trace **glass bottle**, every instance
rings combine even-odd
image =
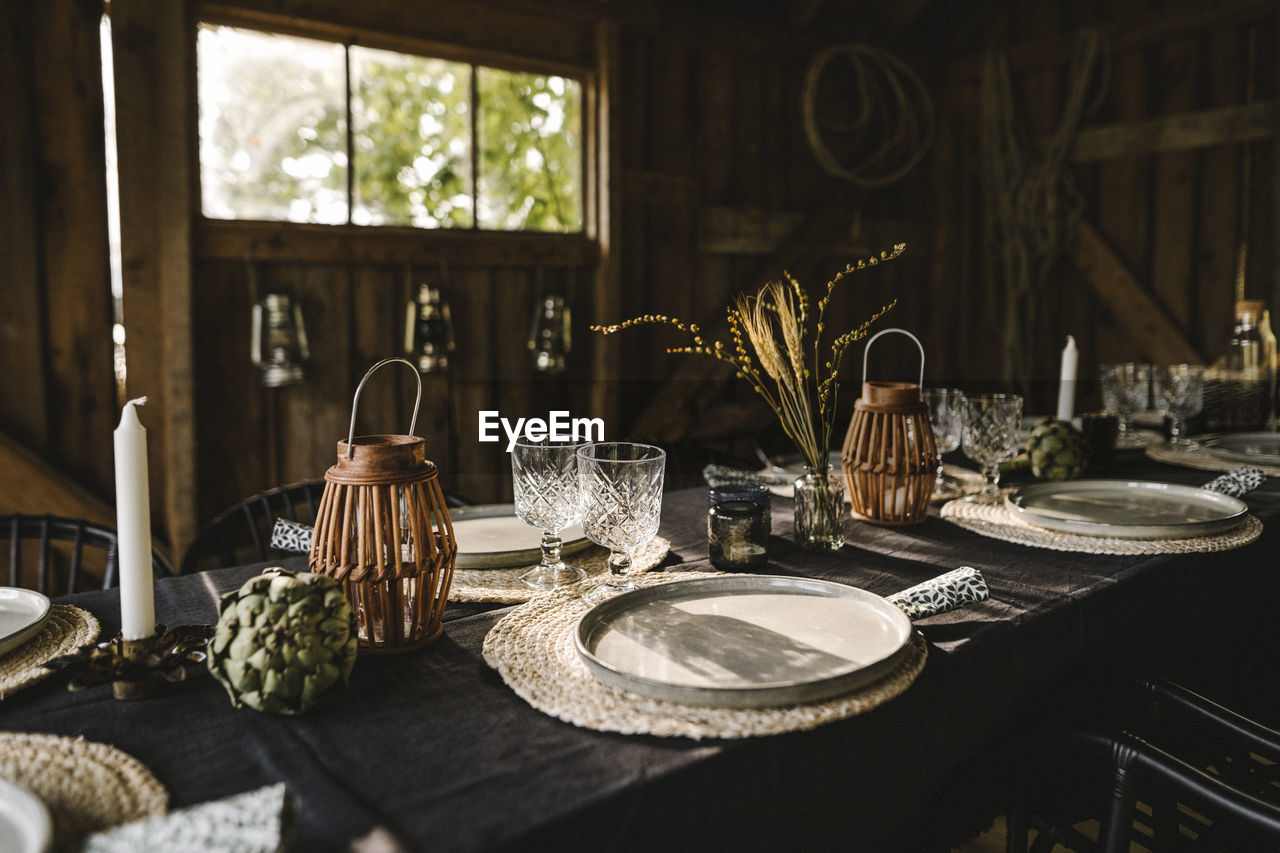
[[[1260,430],[1267,421],[1270,411],[1269,393],[1270,385],[1267,345],[1260,325],[1265,305],[1261,300],[1239,300],[1235,307],[1235,326],[1225,354],[1206,373],[1204,410],[1207,428],[1213,431]]]

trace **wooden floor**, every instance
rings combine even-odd
[[[1004,853],[1006,837],[1004,817],[997,817],[991,828],[976,838],[953,850],[952,853]]]

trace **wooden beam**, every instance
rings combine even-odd
[[[1215,145],[1253,141],[1273,137],[1280,126],[1280,116],[1275,100],[1194,112],[1185,112],[1142,121],[1087,128],[1080,131],[1071,156],[1072,162],[1081,163],[1128,155],[1142,155],[1207,147]]]
[[[1140,14],[1131,18],[1111,22],[1102,26],[1112,56],[1140,50],[1151,45],[1199,31],[1212,31],[1262,19],[1275,13],[1277,6],[1275,0],[1224,0],[1224,2],[1207,2],[1195,5],[1190,11],[1180,10],[1162,14]],[[1007,56],[1011,71],[1022,71],[1032,67],[1065,65],[1069,62],[1075,39],[1075,32],[1050,38],[1025,41],[1009,48]],[[980,77],[985,54],[973,54],[957,60],[952,66],[950,77],[954,82]]]
[[[441,257],[447,257],[451,265],[493,265],[496,258],[502,258],[502,265],[520,266],[589,264],[597,262],[600,251],[596,243],[583,235],[437,230],[386,227],[334,226],[291,223],[202,220],[195,225],[194,252],[196,259],[283,261],[341,264],[437,265]]]
[[[1173,322],[1163,308],[1129,270],[1097,230],[1083,218],[1076,227],[1068,252],[1074,263],[1090,283],[1100,298],[1126,327],[1151,361],[1157,363],[1204,363],[1204,357]]]
[[[149,452],[153,526],[163,530],[174,555],[180,555],[197,535],[199,489],[194,414],[191,224],[194,209],[192,167],[196,163],[193,106],[195,57],[193,32],[187,17],[188,6],[163,0],[113,0],[112,16],[117,100],[117,134],[121,215],[121,240],[129,395],[150,398],[141,416],[150,433]]]
[[[112,528],[116,527],[117,519],[112,505],[93,494],[46,462],[24,445],[0,432],[0,470],[5,471],[6,488],[0,491],[0,514],[49,514],[83,519]]]
[[[594,112],[596,169],[598,256],[593,285],[594,312],[596,317],[614,317],[620,311],[622,273],[619,247],[622,223],[620,191],[622,134],[619,61],[621,53],[619,28],[613,23],[601,23],[597,30],[597,86],[595,90]],[[616,425],[620,404],[616,379],[620,370],[620,360],[617,348],[597,342],[592,355],[591,415]]]

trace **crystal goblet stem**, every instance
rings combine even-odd
[[[610,550],[608,580],[584,591],[583,598],[592,604],[634,588],[635,584],[628,580],[632,550],[650,540],[657,532],[660,519],[665,452],[655,446],[623,442],[603,442],[584,446],[577,451],[581,517],[584,532],[590,540]]]
[[[576,451],[580,445],[525,441],[516,443],[512,450],[513,488],[517,515],[526,523],[542,529],[541,562],[518,575],[519,580],[527,586],[537,589],[554,589],[582,580],[586,573],[580,568],[566,565],[561,558],[562,541],[559,534],[564,527],[576,521],[579,508],[579,488],[576,466]]]

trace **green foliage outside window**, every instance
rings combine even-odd
[[[564,77],[508,71],[436,59],[224,27],[201,26],[199,44],[201,171],[204,214],[214,218],[455,228],[576,232],[582,229],[582,135],[580,83]],[[346,104],[346,63],[350,62],[353,181],[347,199]],[[477,90],[476,140],[472,140],[472,76]],[[472,158],[479,149],[476,186],[472,186]]]

